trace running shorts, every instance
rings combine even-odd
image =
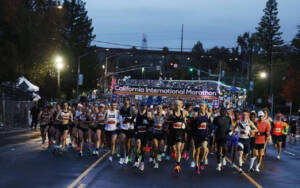
[[[205,136],[193,135],[194,142],[195,146],[195,148],[201,147],[202,143],[205,141],[209,142],[207,141],[209,140],[208,136]]]
[[[165,138],[164,135],[165,134],[153,134],[153,139],[162,140]]]
[[[144,133],[138,133],[136,136],[136,140],[140,139],[141,141],[141,146],[144,147],[146,146],[147,142],[147,133],[146,132]]]
[[[257,150],[265,149],[264,148],[264,144],[255,144],[254,148]]]
[[[238,151],[242,151],[245,153],[243,154],[248,154],[250,151],[250,139],[247,139],[239,138],[238,145]]]
[[[282,142],[282,135],[279,136],[273,135],[272,140],[274,144],[277,144],[278,142]]]
[[[127,138],[133,138],[134,132],[133,130],[125,130],[121,129],[120,132],[121,134],[125,134]]]

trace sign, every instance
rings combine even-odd
[[[151,87],[147,87],[139,86],[141,87],[135,86],[122,86],[116,85],[114,89],[116,94],[138,95],[159,96],[181,97],[191,98],[212,99],[218,99],[218,96],[217,91],[213,90],[201,89],[196,90],[198,89],[172,88],[167,88]]]
[[[84,75],[83,74],[79,74],[78,81],[78,85],[80,85],[78,86],[83,85],[83,84]]]

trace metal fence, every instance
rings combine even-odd
[[[23,91],[17,88],[5,86],[0,86],[0,126],[13,127],[27,127],[31,124],[30,110],[34,104],[34,103],[31,99],[32,94],[29,92]]]

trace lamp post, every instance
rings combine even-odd
[[[64,67],[63,62],[63,61],[62,57],[58,56],[55,58],[56,67],[58,76],[57,74],[57,82],[58,90],[58,94],[60,94],[60,72],[63,68]]]
[[[257,75],[254,75],[254,81],[252,95],[252,104],[254,104],[254,87],[256,80],[256,78],[258,78],[262,80],[266,79],[268,76],[268,74],[264,71],[259,72]]]

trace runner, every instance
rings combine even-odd
[[[38,115],[38,120],[40,125],[40,129],[42,138],[42,144],[44,147],[46,139],[46,138],[50,123],[52,116],[50,109],[50,106],[46,105],[46,107],[45,105]],[[48,136],[49,144],[51,139],[48,133]]]
[[[99,151],[102,140],[101,137],[102,139],[102,133],[104,132],[105,126],[105,109],[104,111],[105,106],[104,104],[100,104],[98,109],[97,107],[96,110],[96,119],[97,117],[96,122],[97,122],[95,138],[96,142],[96,148],[95,155],[97,155],[99,156],[100,151]]]
[[[119,112],[117,109],[117,102],[115,101],[114,100],[111,104],[110,109],[106,111],[105,119],[106,121],[105,132],[108,144],[109,142],[110,144],[111,150],[111,154],[109,157],[109,161],[112,162],[113,158],[113,156],[115,153],[118,127],[120,120]]]
[[[210,118],[208,114],[207,113],[207,103],[204,101],[200,101],[200,110],[195,114],[196,118],[196,122],[195,123],[192,127],[193,137],[195,145],[196,151],[195,161],[196,169],[196,174],[200,175],[200,170],[204,170],[204,162],[207,152],[208,154],[208,150],[207,146],[208,144],[209,128]],[[200,158],[200,167],[199,164],[199,156]],[[202,154],[200,157],[200,153]],[[201,151],[202,148],[202,153]]]
[[[191,119],[193,116],[193,106],[191,104],[187,104],[186,107],[186,109],[189,114],[190,115],[186,117],[186,125],[185,140],[185,144],[184,151],[182,157],[184,159],[189,160],[189,151],[192,143],[191,142],[192,139],[191,138],[192,134],[191,136]],[[193,158],[194,160],[194,157]]]
[[[58,126],[57,138],[56,140],[60,142],[59,148],[61,149],[60,151],[60,155],[63,152],[66,144],[66,140],[68,132],[69,127],[69,123],[73,122],[73,116],[68,107],[69,107],[68,103],[66,101],[63,105],[63,110],[59,111],[56,117],[56,121],[60,122],[59,128]]]
[[[250,148],[251,156],[253,156],[253,152],[255,145],[255,133],[253,132],[251,132],[250,137]],[[250,119],[254,124],[257,128],[257,115],[255,111],[252,111],[250,114]]]
[[[78,138],[79,154],[82,158],[83,154],[83,152],[84,142],[88,139],[89,135],[89,125],[91,122],[92,121],[90,116],[89,111],[86,107],[85,109],[83,109],[81,114],[79,115],[78,124]]]
[[[188,115],[189,115],[187,111],[183,110],[182,111],[183,103],[181,100],[178,100],[177,99],[175,108],[169,118],[169,119],[172,123],[172,125],[170,131],[172,142],[171,140],[172,144],[173,152],[175,153],[174,157],[176,158],[176,164],[174,170],[174,171],[178,173],[181,171],[180,164],[181,158],[181,154],[183,150],[184,146],[184,142],[185,124],[186,123],[185,120]]]
[[[213,122],[216,128],[214,132],[216,140],[217,150],[217,163],[218,161],[217,167],[217,171],[221,171],[221,165],[226,166],[226,161],[225,157],[227,152],[227,143],[229,135],[233,134],[232,133],[230,129],[230,126],[231,120],[227,115],[226,117],[227,112],[225,108],[222,107],[220,110],[220,116],[215,117]]]
[[[230,137],[229,135],[228,146],[229,153],[233,152],[232,153],[232,167],[236,166],[235,165],[235,161],[238,145],[239,135],[238,126],[240,119],[240,113],[238,110],[234,111],[234,117],[235,118],[231,119],[231,126],[232,134]]]
[[[289,141],[291,144],[292,140],[293,139],[294,139],[294,143],[296,143],[296,139],[297,125],[297,120],[296,116],[293,116],[291,120],[291,121],[290,125],[291,123],[290,137]]]
[[[123,163],[127,164],[129,160],[129,157],[131,160],[129,161],[132,161],[132,157],[131,148],[132,144],[131,143],[133,135],[134,123],[133,125],[134,117],[133,111],[130,105],[130,99],[128,98],[126,98],[124,102],[124,104],[120,110],[120,114],[122,119],[121,124],[121,131],[119,137],[120,135],[120,143],[121,157],[119,161],[119,162],[122,166]]]
[[[265,108],[262,109],[262,110],[265,115],[264,117],[266,122],[268,123],[270,130],[271,130],[273,123],[273,121],[271,117],[269,117],[269,109],[265,107]],[[267,147],[266,147],[269,142],[271,142],[271,139],[268,140],[267,139],[264,147],[264,156],[266,155],[267,151]]]
[[[136,150],[134,167],[138,168],[142,171],[144,170],[144,166],[145,150],[146,145],[147,141],[147,132],[149,125],[149,120],[152,118],[150,113],[147,111],[147,107],[145,102],[141,102],[139,111],[136,117],[135,121],[135,125],[136,143]]]
[[[249,112],[246,110],[244,110],[242,114],[242,120],[239,121],[238,126],[238,130],[240,135],[239,138],[238,142],[239,160],[239,172],[242,173],[243,171],[242,167],[244,162],[247,158],[250,151],[250,137],[251,131],[256,132],[257,132],[257,129],[252,121],[249,120]]]
[[[154,168],[156,168],[156,170],[159,166],[159,162],[163,161],[162,160],[162,156],[161,156],[164,149],[164,137],[165,139],[164,133],[165,121],[165,117],[163,114],[163,110],[162,105],[158,105],[157,108],[157,113],[154,115],[153,120],[153,145],[154,159],[155,157],[154,164]]]
[[[287,137],[289,133],[289,128],[290,128],[288,123],[287,125],[287,118],[285,118],[284,122],[286,123],[286,127],[284,129],[283,127],[282,134],[282,148],[286,148],[286,145]]]
[[[278,151],[277,158],[279,160],[280,160],[280,156],[282,149],[282,134],[283,128],[284,130],[287,126],[287,124],[286,123],[282,121],[282,115],[283,114],[280,113],[276,114],[276,118],[277,118],[274,123],[273,132],[273,142],[275,149],[276,147]]]
[[[252,157],[250,160],[250,165],[249,172],[253,172],[254,171],[253,166],[256,159],[258,156],[258,161],[255,170],[256,172],[260,172],[259,168],[261,164],[263,156],[264,151],[264,147],[266,140],[265,136],[266,138],[267,136],[267,141],[270,137],[270,129],[267,122],[265,120],[263,111],[259,111],[258,116],[257,126],[258,132],[256,132],[255,137],[255,147],[253,148],[253,152]]]

